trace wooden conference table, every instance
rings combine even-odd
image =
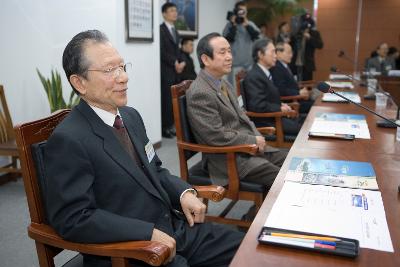
[[[397,189],[400,184],[400,143],[395,140],[396,129],[378,128],[376,122],[379,118],[352,104],[346,103],[325,103],[317,100],[310,112],[278,175],[263,204],[247,233],[230,266],[238,267],[249,266],[305,266],[309,267],[318,266],[400,266],[400,194]],[[354,259],[305,251],[294,249],[262,244],[258,243],[257,238],[260,231],[265,222],[268,215],[283,186],[285,176],[291,159],[295,157],[316,157],[330,159],[360,161],[371,162],[375,170],[380,191],[382,195],[389,230],[394,249],[393,253],[361,248],[359,256]],[[308,133],[317,112],[328,112],[358,114],[365,114],[372,139],[356,139],[352,141],[317,138],[309,138]],[[373,110],[375,109],[375,101],[361,99],[362,103]],[[391,118],[396,117],[394,108],[384,113]],[[365,92],[363,88],[356,88],[362,98]],[[345,224],[346,218],[342,218]]]

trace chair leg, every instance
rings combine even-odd
[[[112,260],[112,267],[128,267],[130,266],[129,263],[128,259],[124,258],[116,258],[114,257],[110,260]]]
[[[256,208],[257,213],[261,207],[262,204],[264,199],[263,194],[256,194],[255,196],[254,203],[256,207]]]
[[[202,202],[204,202],[202,203],[206,205],[206,213],[208,213],[208,208],[209,200],[205,198],[203,198]]]
[[[55,267],[54,262],[54,257],[56,254],[47,246],[41,243],[37,242],[35,242],[38,256],[39,264],[40,267]]]

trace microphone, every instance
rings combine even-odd
[[[383,119],[396,127],[400,127],[400,125],[389,119],[379,114],[372,110],[367,107],[357,103],[340,94],[336,93],[330,85],[324,82],[320,82],[317,86],[317,89],[322,92],[325,93],[331,93],[336,95],[360,107],[377,116]]]
[[[340,50],[338,54],[338,57],[341,58],[342,58],[352,63],[353,64],[355,64],[355,60],[346,55],[344,50]]]

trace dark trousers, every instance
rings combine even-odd
[[[242,179],[245,181],[251,182],[257,184],[266,185],[267,189],[271,187],[283,163],[286,158],[288,152],[284,150],[280,149],[279,151],[273,152],[265,152],[263,157],[267,160],[265,164],[259,166],[259,167],[252,170]]]
[[[161,78],[161,109],[162,125],[162,129],[165,130],[170,128],[174,126],[173,112],[172,103],[171,86],[175,84],[175,80],[171,79],[172,78],[163,77],[164,75]]]
[[[174,225],[175,233],[173,237],[176,241],[177,252],[174,260],[165,266],[171,267],[189,267],[187,266],[200,267],[212,266],[219,267],[228,266],[237,250],[244,236],[244,233],[232,229],[226,226],[212,223],[195,224],[195,227],[190,227],[187,222],[181,219],[174,219]],[[111,263],[108,258],[102,257],[85,257],[84,267],[111,267]],[[151,266],[140,261],[130,260],[132,267],[147,267]]]

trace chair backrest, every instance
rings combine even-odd
[[[12,122],[8,107],[5,96],[4,89],[2,85],[0,85],[0,142],[4,142],[15,139],[14,138],[13,124]]]
[[[187,80],[175,85],[171,86],[172,99],[173,103],[173,110],[176,129],[176,133],[177,141],[182,141],[190,143],[197,143],[193,134],[189,121],[187,114],[186,93],[190,86],[192,82],[191,80]],[[190,151],[185,150],[184,152],[186,161],[196,154],[196,152]]]
[[[236,93],[238,97],[241,93],[241,90],[240,81],[242,81],[245,77],[247,73],[248,72],[242,69],[235,75],[236,89]]]
[[[42,149],[46,141],[56,127],[66,116],[71,110],[60,110],[45,118],[15,126],[15,132],[16,140],[20,157],[22,172],[31,221],[34,223],[46,223],[46,219],[44,206],[42,198],[42,191],[46,190],[43,174],[42,164],[37,168],[35,162],[41,162]]]

